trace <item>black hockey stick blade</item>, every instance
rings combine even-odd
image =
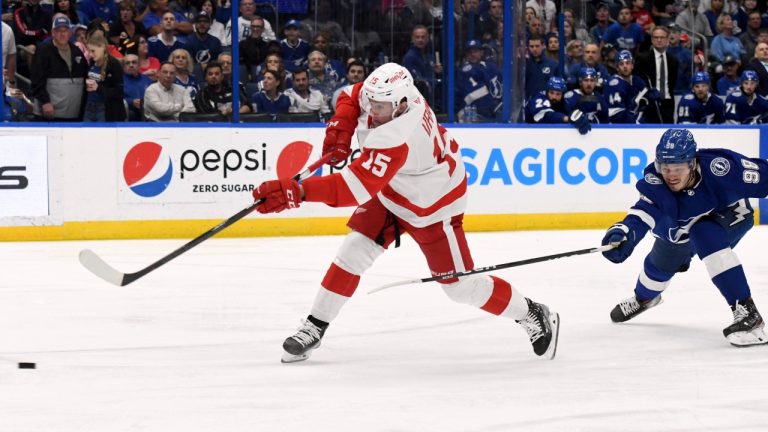
[[[193,248],[253,212],[264,200],[258,200],[224,221],[155,262],[137,272],[129,273],[123,273],[108,264],[92,251],[87,249],[80,252],[79,259],[82,265],[92,273],[102,279],[117,286],[126,286]],[[333,154],[329,153],[312,164],[293,179],[302,180],[307,178],[318,168],[329,160]]]
[[[383,285],[369,290],[368,294],[375,293],[393,287],[411,284],[439,281],[493,271],[507,268],[520,266],[568,257],[606,251],[615,248],[618,244],[609,244],[603,246],[572,251],[556,254],[516,261],[493,265],[460,272],[455,272],[427,278],[404,280]]]

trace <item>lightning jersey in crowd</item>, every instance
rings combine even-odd
[[[673,243],[684,243],[689,241],[688,233],[693,225],[705,216],[730,214],[730,220],[719,220],[721,224],[732,225],[752,216],[748,198],[765,198],[768,194],[768,161],[757,158],[750,158],[730,150],[722,149],[702,149],[697,152],[699,179],[692,188],[675,193],[668,188],[652,162],[644,171],[644,178],[638,181],[636,186],[641,195],[624,220],[625,224],[636,230],[639,240],[650,229],[655,236]]]
[[[692,92],[682,97],[678,106],[678,115],[677,124],[720,124],[724,122],[724,114],[723,116],[724,106],[723,101],[717,96],[709,93],[705,101],[699,100]]]
[[[581,110],[584,114],[588,116],[590,123],[604,124],[608,123],[608,104],[603,96],[597,93],[589,95],[583,95],[580,89],[565,92],[564,98],[566,111],[570,114],[577,109]]]
[[[603,94],[608,100],[608,114],[611,123],[624,124],[631,124],[642,123],[642,110],[640,106],[640,102],[648,91],[647,83],[641,78],[633,75],[628,80],[623,79],[620,75],[616,74],[609,79]]]
[[[465,209],[467,184],[464,165],[459,154],[459,146],[443,126],[436,122],[434,113],[421,96],[409,103],[407,111],[392,121],[374,128],[369,113],[370,104],[363,98],[361,82],[343,89],[337,104],[336,113],[329,123],[329,127],[339,128],[352,134],[356,130],[362,154],[342,172],[320,177],[313,177],[304,181],[303,186],[306,201],[323,202],[332,207],[361,205],[376,195],[385,207],[396,216],[417,227],[424,227],[463,213]]]
[[[472,63],[465,61],[460,68],[456,81],[457,100],[460,101],[460,108],[470,105],[474,105],[479,114],[489,119],[495,118],[495,114],[501,103],[502,93],[502,88],[499,74],[495,65],[489,62],[481,61],[477,63]]]
[[[726,98],[725,105],[725,120],[727,124],[758,124],[763,122],[762,117],[768,113],[768,100],[755,93],[752,102],[739,90],[731,94]]]
[[[553,105],[548,98],[545,90],[530,98],[526,103],[524,109],[526,123],[559,124],[564,123],[564,118],[568,115],[565,110],[565,106],[562,102],[558,104]]]
[[[312,50],[311,45],[306,41],[299,38],[294,45],[287,39],[280,40],[281,53],[286,71],[294,72],[299,69],[306,68],[308,56]]]

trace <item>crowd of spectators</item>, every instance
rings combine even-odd
[[[240,101],[239,114],[242,121],[272,121],[292,118],[291,114],[315,114],[293,118],[325,120],[333,113],[335,100],[345,86],[363,80],[369,70],[387,61],[402,63],[412,74],[417,85],[435,111],[445,115],[448,92],[453,92],[454,110],[460,122],[503,122],[504,13],[503,0],[459,0],[454,3],[454,65],[445,65],[442,1],[436,0],[318,0],[290,2],[294,10],[278,15],[272,6],[278,0],[240,0],[237,24],[237,61],[233,62],[232,4],[225,0],[13,0],[3,14],[4,93],[6,120],[82,121],[226,121],[232,118],[235,93]],[[513,30],[523,49],[511,51],[520,74],[512,96],[529,104],[537,100],[562,116],[536,116],[525,106],[519,118],[540,123],[552,118],[571,123],[582,114],[591,123],[736,122],[725,114],[739,105],[725,100],[733,94],[741,95],[749,106],[760,107],[768,93],[768,17],[764,0],[526,0],[524,16]],[[719,115],[688,116],[700,110],[689,103],[715,97],[724,102]],[[446,83],[447,68],[455,68],[454,82]],[[740,121],[762,122],[763,112]],[[558,25],[558,13],[565,17],[562,35]],[[122,109],[115,109],[116,94],[123,100]],[[709,113],[718,103],[703,101]],[[565,88],[552,83],[552,78],[562,78]],[[233,67],[237,68],[239,82],[233,82]],[[566,56],[559,57],[561,42]],[[561,98],[550,97],[561,90]]]

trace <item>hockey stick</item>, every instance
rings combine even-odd
[[[470,270],[445,274],[428,278],[404,280],[380,286],[369,290],[368,294],[375,293],[390,288],[403,285],[439,281],[497,270],[525,265],[578,255],[588,254],[610,250],[616,247],[616,244],[609,244],[603,246],[592,248],[578,250],[528,259],[483,267]]]
[[[264,201],[263,199],[255,202],[189,242],[157,261],[134,273],[123,273],[108,264],[94,252],[88,249],[82,250],[79,255],[79,260],[82,265],[91,272],[102,279],[117,286],[126,286],[160,267],[235,223],[254,211]],[[332,154],[328,153],[293,178],[298,181],[306,179],[317,169],[331,158]],[[292,171],[295,172],[301,168],[300,166]],[[301,161],[302,166],[306,159]]]

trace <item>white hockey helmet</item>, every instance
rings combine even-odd
[[[387,63],[374,70],[365,80],[363,86],[363,96],[367,101],[390,102],[395,110],[399,107],[400,102],[404,97],[409,104],[418,97],[419,93],[415,87],[414,82],[410,73],[405,67],[395,63]]]

